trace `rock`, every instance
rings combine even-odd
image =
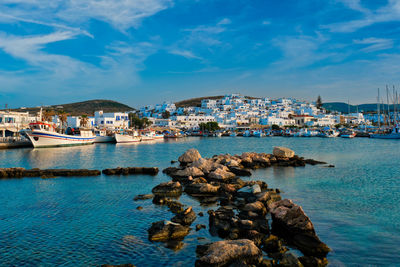
[[[0,168],[0,178],[11,178],[34,177],[44,177],[48,178],[52,177],[71,177],[98,176],[102,173],[98,170],[76,169],[43,169],[45,170],[37,169],[33,169],[27,170],[23,168]]]
[[[266,252],[267,252],[269,257],[272,258],[276,259],[280,259],[282,258],[284,253],[288,250],[286,247],[284,247],[282,242],[278,237],[274,235],[270,235],[269,237],[263,240],[262,245],[262,249]]]
[[[199,168],[195,167],[187,167],[181,170],[178,170],[170,175],[174,176],[172,177],[187,177],[191,176],[192,177],[199,177],[204,176],[204,174]]]
[[[165,247],[170,249],[174,251],[178,251],[179,250],[183,247],[184,243],[180,240],[172,240],[165,242]]]
[[[250,211],[256,213],[260,216],[265,216],[266,212],[266,209],[262,202],[258,201],[250,203],[249,203],[245,205],[245,206],[240,209],[243,211]]]
[[[162,196],[180,196],[182,193],[182,186],[179,182],[175,182],[172,181],[168,182],[162,183],[153,188],[152,191],[155,195]]]
[[[210,173],[210,172],[222,167],[224,166],[220,164],[213,161],[209,159],[200,158],[192,163],[190,166],[198,168],[206,174]]]
[[[215,180],[225,180],[236,177],[235,176],[235,174],[226,170],[222,168],[219,168],[212,172],[208,175],[208,178]]]
[[[195,149],[193,148],[188,150],[178,158],[178,160],[181,164],[185,165],[189,163],[191,163],[201,158],[201,157],[200,153]]]
[[[286,267],[303,267],[303,264],[298,260],[296,256],[295,256],[291,253],[285,253],[282,258],[279,262],[279,266]]]
[[[139,195],[138,195],[134,197],[134,201],[143,200],[145,200],[153,198],[155,196],[152,194],[141,194]]]
[[[262,253],[260,249],[250,240],[246,239],[241,239],[237,240],[230,240],[218,241],[210,244],[199,246],[203,248],[195,250],[201,254],[198,260],[196,260],[195,266],[226,266],[233,263],[237,261],[241,261],[242,263],[247,265],[260,263],[262,260]]]
[[[261,192],[261,188],[258,184],[254,184],[254,185],[245,186],[238,190],[236,193],[238,197],[250,197],[255,195],[256,194]]]
[[[206,229],[206,225],[202,224],[197,224],[196,227],[196,231],[198,231],[202,229]]]
[[[327,164],[326,162],[314,160],[312,159],[305,159],[304,162],[311,165],[326,164]]]
[[[169,163],[174,164],[178,161],[174,160],[170,160],[172,161]]]
[[[102,172],[103,174],[108,175],[125,175],[140,174],[157,175],[159,171],[159,169],[155,167],[131,167],[123,168],[117,167],[119,168],[111,169],[104,169]]]
[[[326,166],[323,167],[330,168],[335,168],[335,165],[328,165]]]
[[[162,172],[168,175],[170,175],[178,171],[179,170],[183,169],[182,168],[172,167],[167,167],[169,168],[165,168]]]
[[[295,153],[294,151],[288,148],[284,147],[274,147],[273,151],[273,155],[276,157],[281,158],[290,158],[294,157]]]
[[[143,208],[142,206],[139,206],[135,209],[140,210],[144,209]]]
[[[209,230],[212,236],[218,236],[222,238],[226,238],[234,232],[239,232],[238,221],[232,208],[225,207],[221,207],[216,210],[217,211],[211,210],[208,211],[209,217]]]
[[[192,207],[188,207],[187,209],[182,212],[176,214],[171,220],[173,222],[178,223],[185,226],[185,225],[189,226],[190,225],[195,221],[197,217],[195,212],[193,211]]]
[[[312,223],[301,207],[295,204],[291,200],[285,199],[273,203],[268,206],[272,219],[272,231],[283,237],[299,249],[305,256],[314,256],[320,258],[324,258],[330,250],[328,246],[322,242],[320,240],[316,234]]]
[[[256,200],[261,202],[265,205],[268,206],[274,202],[281,200],[281,196],[274,190],[275,191],[270,190],[272,191],[267,191],[255,194],[256,198]]]
[[[328,260],[325,258],[322,259],[314,257],[308,256],[301,256],[303,257],[299,257],[300,262],[306,267],[324,267],[328,265]]]
[[[148,229],[149,240],[152,241],[157,241],[161,242],[166,241],[179,239],[183,239],[185,236],[189,234],[189,232],[190,228],[186,226],[183,226],[177,223],[163,221],[159,221],[154,223],[153,223],[151,227]]]
[[[231,172],[238,176],[251,176],[252,174],[250,170],[244,168],[234,167],[229,167],[230,172]]]
[[[203,212],[199,212],[198,214],[201,218],[202,217],[204,216]]]
[[[187,194],[192,195],[215,195],[217,194],[220,187],[221,186],[215,186],[208,183],[203,183],[195,184],[194,183],[186,185],[184,190]]]
[[[160,196],[155,195],[153,199],[153,204],[160,205],[164,205],[168,206],[169,210],[173,213],[175,214],[180,213],[184,211],[184,205],[179,202],[166,197]]]

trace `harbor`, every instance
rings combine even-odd
[[[391,188],[396,187],[397,180],[393,177],[399,176],[396,159],[400,157],[399,150],[389,149],[397,144],[397,140],[379,140],[363,138],[346,139],[336,138],[287,138],[278,136],[271,138],[212,138],[196,137],[169,139],[163,142],[154,142],[147,145],[124,145],[100,144],[85,146],[34,149],[0,150],[0,168],[15,167],[49,169],[79,169],[100,170],[136,166],[157,167],[161,170],[171,166],[178,167],[177,163],[171,165],[171,161],[175,161],[188,149],[196,147],[204,158],[227,153],[234,155],[249,151],[271,153],[274,146],[291,147],[298,155],[326,162],[335,168],[328,168],[323,165],[299,167],[274,167],[253,170],[251,178],[241,177],[244,181],[261,180],[268,184],[268,188],[280,188],[282,198],[289,198],[302,207],[312,222],[319,237],[332,251],[326,256],[331,265],[350,265],[368,261],[372,265],[392,265],[400,261],[396,252],[400,227],[397,206],[391,205],[399,201],[398,196],[391,193]],[[5,264],[12,265],[23,254],[25,264],[33,264],[46,257],[49,265],[57,265],[67,261],[72,265],[132,264],[139,265],[193,265],[197,258],[195,252],[198,245],[222,240],[210,234],[208,226],[209,222],[207,210],[219,208],[214,204],[201,204],[190,196],[182,195],[177,201],[192,207],[196,214],[203,211],[204,217],[198,216],[190,232],[183,241],[183,246],[177,250],[172,250],[161,243],[149,241],[147,231],[153,222],[163,219],[169,220],[172,216],[168,208],[153,205],[152,200],[134,201],[134,196],[150,193],[156,185],[172,180],[169,176],[161,172],[152,176],[142,174],[86,177],[29,178],[0,180],[2,198],[0,204],[7,207],[0,212],[1,229],[7,233],[0,249]],[[87,244],[87,248],[81,248],[82,253],[75,253],[79,242]],[[196,224],[205,224],[207,228],[198,231],[194,229]],[[21,190],[25,192],[23,196],[15,197]],[[7,249],[8,244],[13,244],[13,250]],[[35,245],[27,247],[26,242]],[[55,246],[59,252],[54,254]]]

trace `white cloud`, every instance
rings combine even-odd
[[[265,20],[262,22],[262,25],[270,25],[271,23],[271,21]]]
[[[392,39],[374,38],[364,38],[366,39],[357,40],[353,40],[353,44],[368,45],[362,49],[360,50],[366,52],[371,52],[388,49],[392,48],[394,43]]]
[[[151,16],[173,5],[172,0],[64,0],[54,0],[50,1],[34,0],[4,0],[0,2],[0,20],[2,21],[18,19],[22,21],[46,24],[66,24],[69,26],[76,26],[91,19],[95,19],[107,22],[119,30],[124,31],[132,27],[138,27],[143,19]]]
[[[232,23],[230,19],[226,18],[223,19],[216,24],[218,25],[227,25]]]
[[[175,55],[182,56],[188,59],[197,59],[201,60],[202,58],[195,55],[193,52],[186,50],[173,49],[168,51],[170,52],[168,53]]]

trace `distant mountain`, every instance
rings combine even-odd
[[[115,101],[109,100],[90,100],[88,101],[79,102],[73,103],[56,105],[43,107],[43,110],[50,110],[56,112],[62,110],[69,114],[73,116],[86,115],[93,116],[95,111],[102,110],[106,113],[107,112],[123,112],[135,110],[133,108],[121,103]],[[11,109],[14,111],[18,111],[25,112],[27,111],[33,114],[40,111],[40,107],[30,107],[32,108],[27,108]]]
[[[180,101],[175,103],[176,107],[200,107],[201,105],[201,101],[205,99],[208,99],[217,100],[221,99],[225,96],[208,96],[204,97],[201,97],[188,99]],[[251,99],[257,99],[257,97],[245,96],[246,98]]]
[[[377,104],[375,103],[369,104],[351,105],[346,104],[348,103],[338,102],[330,102],[328,103],[323,103],[323,107],[328,110],[331,111],[337,111],[343,113],[348,113],[349,107],[350,106],[350,112],[352,113],[357,111],[357,108],[359,112],[377,112]],[[388,105],[385,104],[380,106],[381,110],[386,110],[387,112],[388,106]],[[389,105],[389,109],[392,111],[393,109],[393,105]]]

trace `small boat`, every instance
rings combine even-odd
[[[231,137],[236,137],[237,135],[237,133],[236,132],[232,132],[228,135]]]
[[[370,134],[371,139],[372,138],[383,139],[400,139],[400,125],[396,125],[391,131],[392,132],[382,133],[378,133]]]
[[[222,137],[222,133],[221,132],[217,132],[212,135],[215,137]]]
[[[340,133],[340,137],[345,138],[354,138],[356,135],[357,134],[353,131],[347,131],[345,132],[341,134]]]
[[[335,130],[330,129],[328,130],[324,130],[319,133],[318,136],[321,137],[330,138],[337,137],[341,134],[339,132]]]
[[[136,131],[123,131],[119,133],[115,133],[115,139],[117,143],[134,143],[141,142],[141,139]]]
[[[94,132],[94,133],[96,137],[94,143],[108,143],[115,142],[115,137],[107,132],[106,130],[95,129]]]
[[[262,132],[264,131],[258,130],[260,131],[253,131],[252,135],[255,137],[263,137],[266,135]]]
[[[247,130],[243,133],[243,137],[251,137],[251,132],[248,130]]]
[[[29,124],[30,130],[25,132],[35,148],[44,147],[72,146],[81,145],[89,145],[94,143],[96,137],[90,129],[79,129],[67,128],[66,132],[65,134],[57,132],[57,131],[54,125],[47,122],[37,121],[37,122]]]

